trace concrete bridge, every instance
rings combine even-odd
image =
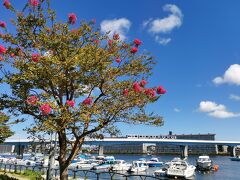
[[[91,139],[87,138],[85,141],[86,146],[87,145],[98,145],[99,147],[99,154],[103,154],[103,146],[106,145],[130,144],[145,144],[147,143],[165,145],[175,145],[180,146],[181,152],[181,157],[184,158],[188,156],[188,146],[193,145],[220,145],[229,146],[230,148],[231,156],[236,156],[236,147],[240,145],[240,141],[227,141],[207,140],[193,140],[175,139],[171,139],[143,138],[127,138],[121,137],[123,138],[113,138],[95,139]],[[31,144],[36,143],[41,143],[38,141],[33,142],[33,140],[29,139],[12,139],[8,138],[4,143],[4,145],[13,145],[18,146],[23,148]],[[50,140],[45,140],[44,143],[50,143]]]

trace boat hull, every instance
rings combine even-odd
[[[164,164],[160,162],[158,163],[147,163],[149,167],[160,167]]]
[[[195,174],[195,168],[190,168],[192,169],[184,170],[168,169],[167,172],[167,176],[170,177],[175,177],[188,178],[193,177]]]
[[[233,157],[229,159],[232,161],[240,161],[240,158],[238,157]]]
[[[212,163],[210,162],[197,162],[197,166],[196,166],[198,170],[210,170],[212,167]]]

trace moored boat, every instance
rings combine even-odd
[[[152,158],[148,161],[146,161],[146,164],[150,167],[161,167],[163,164],[163,162],[161,162],[157,159],[159,158]]]
[[[182,160],[179,158],[174,158],[169,164],[168,162],[169,168],[167,170],[167,176],[176,178],[177,177],[186,178],[186,179],[194,176],[195,175],[195,171],[196,167],[192,165],[189,165],[186,160]]]
[[[202,171],[207,170],[211,170],[212,168],[212,161],[209,156],[199,156],[196,162],[196,168],[201,171],[202,169]]]
[[[146,162],[142,161],[133,161],[132,165],[131,166],[128,170],[128,172],[131,172],[129,173],[134,172],[136,173],[146,171],[148,168],[148,164],[147,166]]]
[[[155,171],[154,172],[154,176],[157,177],[166,177],[167,175],[167,168],[162,168],[160,169],[159,169]]]
[[[109,170],[115,163],[116,165],[116,161],[114,157],[112,156],[106,156],[102,162],[100,162],[100,164],[93,166],[93,168],[91,169],[98,170]]]
[[[116,164],[113,165],[111,169],[111,170],[116,171],[127,171],[131,166],[131,164],[126,162],[127,161],[121,160],[116,160]]]

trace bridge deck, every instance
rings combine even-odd
[[[205,140],[193,140],[173,139],[155,139],[137,138],[105,138],[101,140],[99,139],[86,139],[85,144],[100,145],[122,144],[129,144],[138,143],[136,144],[143,143],[150,143],[176,145],[211,145],[209,144],[216,145],[222,145],[235,146],[240,145],[240,141],[225,141]],[[8,138],[4,143],[5,144],[17,145],[18,144],[28,144],[32,143],[32,140],[30,139],[12,139]],[[50,140],[46,140],[45,142],[50,142]]]

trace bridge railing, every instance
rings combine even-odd
[[[156,177],[152,175],[140,174],[129,174],[121,173],[113,171],[102,171],[90,170],[78,169],[74,168],[72,169],[68,169],[69,173],[69,176],[73,178],[73,179],[77,179],[82,178],[88,180],[88,179],[105,180],[132,180],[132,179],[137,180],[147,180],[160,179],[164,179],[161,177]],[[6,163],[0,162],[0,171],[9,172],[22,173],[26,170],[31,170],[37,172],[41,172],[45,175],[48,169],[48,168],[43,166],[37,165],[38,166],[25,165],[21,165],[10,163]],[[57,168],[59,167],[53,168],[55,178],[59,177],[59,168]],[[36,179],[39,180],[45,179],[43,178],[41,179]]]

